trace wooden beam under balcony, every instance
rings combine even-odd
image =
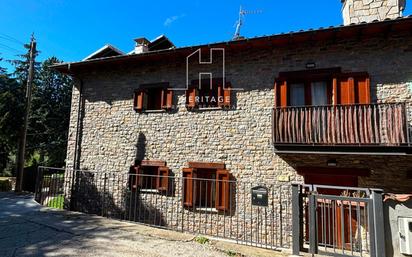
[[[406,103],[383,103],[381,104],[365,104],[343,105],[315,106],[291,107],[284,107],[274,108],[273,113],[273,141],[274,145],[287,145],[291,146],[295,145],[328,146],[370,146],[391,147],[410,146],[410,128]]]

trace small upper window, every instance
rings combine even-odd
[[[173,91],[167,87],[169,87],[169,83],[159,83],[155,84],[146,84],[142,85],[135,91],[134,96],[134,109],[139,112],[150,111],[167,110],[172,108],[173,96]]]
[[[191,109],[196,108],[202,109],[203,108],[230,107],[231,103],[231,87],[230,83],[226,82],[224,87],[222,83],[222,79],[212,79],[214,80],[204,79],[199,84],[199,80],[192,81],[192,86],[187,89],[186,94],[186,106]]]

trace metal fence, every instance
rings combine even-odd
[[[43,174],[39,182],[36,198],[40,203],[50,206],[50,200],[64,192],[63,200],[61,206],[71,210],[98,215],[110,218],[130,221],[177,231],[187,232],[232,240],[238,243],[270,249],[290,248],[292,241],[291,185],[279,185],[264,183],[253,183],[236,180],[219,180],[215,177],[201,178],[190,178],[179,176],[164,176],[78,170],[72,171],[66,170],[66,176],[59,185],[64,185],[64,190],[46,190],[51,181],[48,177],[56,179],[56,174],[61,174],[62,170],[50,168],[41,167],[38,172]],[[259,185],[258,193],[251,193]],[[252,201],[253,195],[256,201]]]
[[[315,185],[293,185],[293,215],[294,219],[293,238],[294,238],[293,249],[294,254],[304,251],[314,254],[319,253],[346,256],[385,256],[383,230],[382,190],[376,189],[325,186]]]
[[[65,181],[64,179],[65,173],[65,169],[61,168],[55,168],[39,167],[37,172],[35,190],[35,200],[41,204],[50,207],[54,208],[63,209],[65,202],[64,185]]]

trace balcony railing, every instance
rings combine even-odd
[[[379,104],[345,105],[323,106],[285,107],[274,108],[273,113],[273,138],[274,144],[329,145],[345,145],[349,146],[353,145],[364,146],[362,145],[394,146],[410,145],[408,115],[406,103],[383,103]]]

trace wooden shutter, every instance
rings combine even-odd
[[[370,81],[369,77],[367,73],[342,73],[337,76],[334,80],[333,92],[334,98],[334,104],[343,104],[341,105],[350,104],[369,104],[371,100],[370,97]]]
[[[187,108],[193,108],[197,105],[195,100],[197,91],[196,87],[191,87],[186,90],[186,104]]]
[[[371,100],[370,93],[370,79],[368,75],[367,74],[363,74],[365,75],[362,75],[355,77],[355,88],[356,98],[356,102],[360,104],[370,104]]]
[[[163,89],[162,92],[161,101],[162,105],[162,109],[171,109],[173,105],[173,90],[167,89]]]
[[[219,170],[221,169],[217,170],[216,183],[216,209],[222,211],[228,211],[230,208],[230,184],[229,179],[230,175],[228,171],[229,170]]]
[[[158,168],[157,186],[157,189],[160,191],[168,192],[169,178],[169,168],[164,166],[162,166]]]
[[[195,169],[191,168],[183,168],[183,195],[183,203],[184,207],[193,207],[195,198],[194,195],[195,188],[194,187],[194,182],[193,178],[195,177]]]
[[[132,174],[129,176],[129,180],[130,190],[133,190],[131,191],[137,190],[138,187],[141,186],[141,181],[142,181],[139,175],[142,174],[142,171],[140,166],[131,166],[129,172],[129,174]]]
[[[275,105],[278,107],[284,107],[288,106],[288,93],[287,84],[286,80],[281,79],[283,80],[277,80],[275,83]]]
[[[144,108],[144,101],[145,95],[144,90],[136,90],[134,93],[134,110],[137,111],[142,111]]]
[[[223,85],[219,85],[218,88],[218,106],[223,107],[230,107],[231,105],[231,84],[228,82],[224,88]]]

